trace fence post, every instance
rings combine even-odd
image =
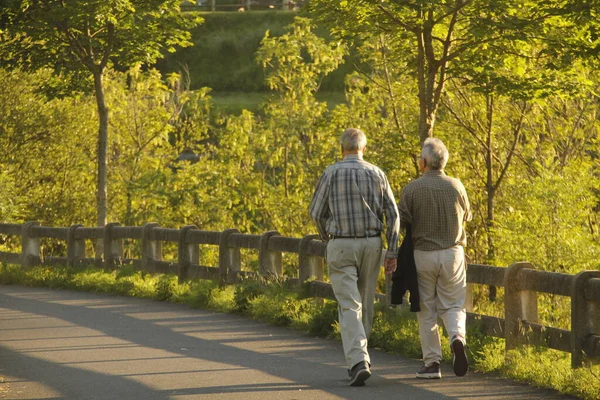
[[[219,272],[221,283],[225,283],[229,274],[241,271],[241,255],[240,248],[230,248],[227,243],[230,235],[237,233],[241,233],[236,229],[229,229],[222,232],[220,236],[219,251]]]
[[[323,257],[314,256],[308,255],[308,247],[311,241],[319,238],[319,235],[314,234],[312,235],[307,235],[302,238],[299,244],[298,250],[299,256],[299,281],[303,283],[312,278],[319,280],[323,280],[324,273],[323,262]]]
[[[76,237],[76,230],[84,225],[76,224],[69,227],[67,237],[67,267],[73,267],[78,264],[80,260],[85,258],[85,240]]]
[[[162,241],[156,240],[152,240],[150,236],[153,228],[159,227],[159,223],[146,223],[143,227],[142,231],[141,250],[141,267],[142,269],[152,273],[156,272],[156,266],[155,261],[162,261]]]
[[[268,231],[261,236],[260,241],[259,259],[260,273],[263,276],[283,276],[282,259],[282,253],[278,251],[270,251],[268,248],[269,237],[281,235],[276,231]]]
[[[106,269],[110,269],[114,268],[117,264],[123,257],[123,245],[122,240],[114,239],[113,228],[120,226],[120,223],[115,222],[113,223],[108,223],[104,228],[104,238],[103,242],[104,250],[104,265]]]
[[[537,293],[533,291],[522,290],[518,276],[520,271],[525,268],[534,269],[533,265],[528,262],[517,262],[508,267],[504,276],[505,298],[504,304],[505,306],[505,345],[506,350],[510,350],[516,347],[521,338],[521,321],[525,320],[534,323],[538,323]]]
[[[40,226],[39,222],[27,222],[21,225],[22,252],[21,253],[21,265],[24,267],[29,267],[41,264],[40,249],[40,238],[32,236],[31,228],[34,226]]]
[[[198,245],[189,243],[186,240],[188,232],[193,229],[199,229],[193,225],[188,225],[180,229],[178,245],[178,280],[180,284],[188,279],[188,274],[191,264],[198,264],[199,260],[199,252]]]
[[[577,368],[582,367],[585,359],[584,347],[586,338],[590,335],[596,334],[600,334],[600,311],[595,303],[586,301],[584,290],[586,283],[593,278],[600,278],[600,271],[581,271],[573,277],[571,285],[571,364],[572,368]]]

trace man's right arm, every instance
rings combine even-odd
[[[316,187],[309,209],[310,216],[316,226],[321,239],[325,241],[328,240],[328,234],[326,230],[326,223],[330,213],[328,204],[329,188],[328,179],[325,173],[323,174],[320,179]]]

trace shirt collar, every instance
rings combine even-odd
[[[429,170],[423,173],[423,176],[427,175],[430,176],[444,176],[446,175],[444,171],[442,170]]]
[[[343,159],[344,161],[355,160],[362,160],[362,157],[359,156],[359,154],[349,154],[351,155],[346,155]]]

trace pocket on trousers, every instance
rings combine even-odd
[[[356,262],[354,252],[351,247],[347,246],[340,246],[340,242],[336,243],[335,241],[329,243],[327,247],[326,256],[327,262],[330,267],[335,268],[340,268],[348,266],[356,266]]]

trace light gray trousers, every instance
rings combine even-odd
[[[465,298],[466,294],[466,264],[462,245],[446,249],[431,251],[414,250],[414,255],[417,272],[421,311],[417,315],[424,365],[429,366],[435,362],[439,363],[442,358],[442,354],[438,326],[438,316],[442,320],[450,338],[458,337],[464,342],[466,326]]]
[[[382,240],[379,236],[371,238],[353,238],[333,239],[328,242],[326,254],[329,272],[329,276],[338,304],[339,321],[343,346],[346,362],[349,368],[362,361],[371,362],[367,349],[367,342],[372,326],[374,302],[377,280],[381,263],[382,249]]]

